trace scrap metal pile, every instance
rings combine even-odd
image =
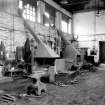
[[[55,77],[55,81],[56,79],[55,83],[56,85],[61,86],[69,86],[69,85],[78,83],[79,79],[78,80],[78,76],[82,76],[83,73],[90,72],[96,72],[96,70],[97,70],[95,66],[90,63],[87,63],[83,65],[78,69],[77,67],[77,69],[73,69],[74,67],[72,69],[72,71],[75,71],[71,74],[67,73],[58,73]]]
[[[77,81],[75,78],[76,73],[75,75],[75,73],[71,75],[62,73],[63,74],[60,74],[56,75],[56,79],[55,84],[59,86],[67,86],[73,83],[73,82],[76,83]]]

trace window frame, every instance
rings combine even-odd
[[[45,24],[47,20],[48,26],[49,27],[54,27],[55,26],[56,14],[57,11],[54,7],[47,3],[45,3],[45,11],[43,15],[43,25],[46,26]],[[46,12],[47,14],[50,16],[46,16]]]
[[[72,23],[72,21],[71,17],[68,16],[63,13],[62,14],[61,24],[61,28],[62,32],[63,32],[67,34],[71,34],[72,32],[71,33],[72,28],[71,30],[72,25],[71,27]],[[63,30],[64,28],[62,25],[63,25],[62,22],[65,22],[67,25],[65,31],[66,29],[66,32]]]
[[[37,11],[36,13],[37,7],[37,2],[35,1],[33,6],[32,2],[33,4],[33,0],[27,1],[23,0],[19,0],[19,8],[23,9],[23,17],[28,20],[35,22],[37,19],[36,20]],[[23,3],[21,3],[21,2],[22,2]],[[36,3],[36,4],[35,5],[35,3]],[[21,5],[22,4],[22,7]]]

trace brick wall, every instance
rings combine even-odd
[[[18,46],[22,46],[23,45],[26,38],[24,30],[24,26],[22,20],[18,17],[11,15],[5,12],[1,12],[0,15],[0,37],[3,37],[1,38],[0,39],[4,41],[6,48],[9,50],[14,47]]]

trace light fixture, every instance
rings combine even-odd
[[[64,4],[68,4],[68,1],[66,0],[61,0],[61,2],[59,3]]]

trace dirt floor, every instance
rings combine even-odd
[[[14,102],[0,102],[0,105],[105,105],[105,70],[99,70],[96,72],[87,72],[83,74],[82,75],[77,77],[78,78],[78,82],[75,84],[69,86],[63,87],[58,86],[51,84],[47,84],[47,92],[44,96],[40,97],[18,97],[16,101]],[[4,93],[9,93],[15,96],[17,96],[19,94],[25,93],[26,91],[26,87],[32,83],[29,80],[25,79],[17,79],[12,82],[8,83],[0,84],[0,90],[4,90],[6,92]],[[2,95],[2,94],[0,95],[1,97]]]

